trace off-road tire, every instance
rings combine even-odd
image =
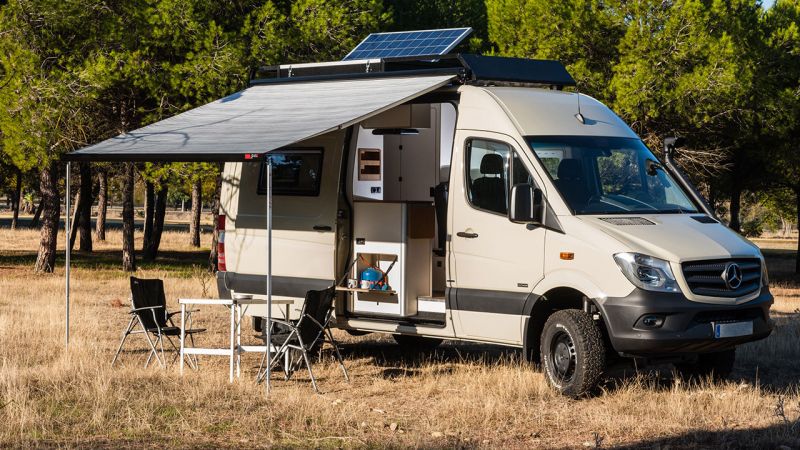
[[[393,334],[393,338],[397,344],[401,346],[405,350],[428,351],[436,349],[443,341],[442,339],[424,337],[411,335]]]
[[[606,350],[601,329],[588,313],[576,309],[556,311],[547,320],[542,332],[540,344],[540,352],[543,371],[549,384],[565,396],[576,398],[589,394],[596,388],[604,373],[606,364]]]
[[[725,351],[701,354],[697,355],[696,362],[675,363],[675,367],[678,373],[685,379],[698,381],[710,378],[716,381],[722,380],[729,377],[733,369],[735,361],[735,349],[731,349]]]

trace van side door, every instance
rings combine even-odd
[[[456,136],[450,186],[450,227],[451,245],[450,286],[455,292],[455,302],[451,301],[457,337],[513,344],[522,344],[522,314],[533,288],[543,276],[545,229],[512,222],[508,219],[510,188],[513,184],[528,183],[541,187],[542,183],[534,174],[529,156],[515,140],[506,135],[468,130],[459,130]]]

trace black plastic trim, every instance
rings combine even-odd
[[[454,77],[463,77],[465,69],[456,67],[452,68],[411,70],[390,72],[341,73],[325,75],[316,75],[285,78],[256,79],[250,81],[250,86],[273,84],[288,84],[290,83],[331,81],[353,79],[367,79],[396,77],[450,75]]]
[[[220,298],[230,298],[230,291],[233,290],[240,292],[256,294],[265,292],[266,288],[266,275],[262,275],[244,274],[232,272],[217,272],[217,281]],[[272,276],[272,295],[305,298],[307,290],[323,290],[333,286],[335,280],[280,276]]]
[[[455,309],[461,311],[467,311],[500,314],[522,315],[526,309],[526,305],[530,303],[532,309],[532,302],[528,301],[531,294],[526,292],[497,291],[491,290],[468,289],[462,288],[452,288],[448,294],[448,298],[453,294],[455,298]],[[452,301],[449,306],[453,306]]]
[[[623,354],[653,356],[686,353],[698,353],[725,350],[740,344],[765,338],[772,332],[772,324],[769,318],[769,309],[773,302],[773,297],[766,286],[754,300],[737,305],[702,303],[689,300],[679,293],[665,293],[646,291],[637,288],[629,296],[594,300],[604,319],[612,345],[616,351]],[[753,335],[719,339],[714,338],[712,328],[709,323],[710,317],[718,316],[720,321],[725,321],[733,314],[739,313],[749,315],[753,308],[760,308],[762,312],[760,316],[753,319]],[[656,329],[643,329],[636,325],[641,316],[650,314],[665,316],[664,324]]]

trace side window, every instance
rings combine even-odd
[[[273,194],[291,196],[319,196],[322,171],[323,149],[289,149],[271,152],[270,156],[273,167]],[[262,195],[266,194],[266,161],[261,166],[259,175],[258,194]]]
[[[507,214],[507,196],[508,190],[507,175],[511,150],[508,145],[500,142],[477,139],[473,139],[468,143],[466,158],[466,177],[468,198],[471,204],[476,208],[502,214]]]

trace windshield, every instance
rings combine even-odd
[[[567,204],[576,214],[679,213],[693,213],[698,211],[695,206],[649,150],[639,139],[584,136],[548,136],[544,137],[528,137],[528,143],[544,166]]]

